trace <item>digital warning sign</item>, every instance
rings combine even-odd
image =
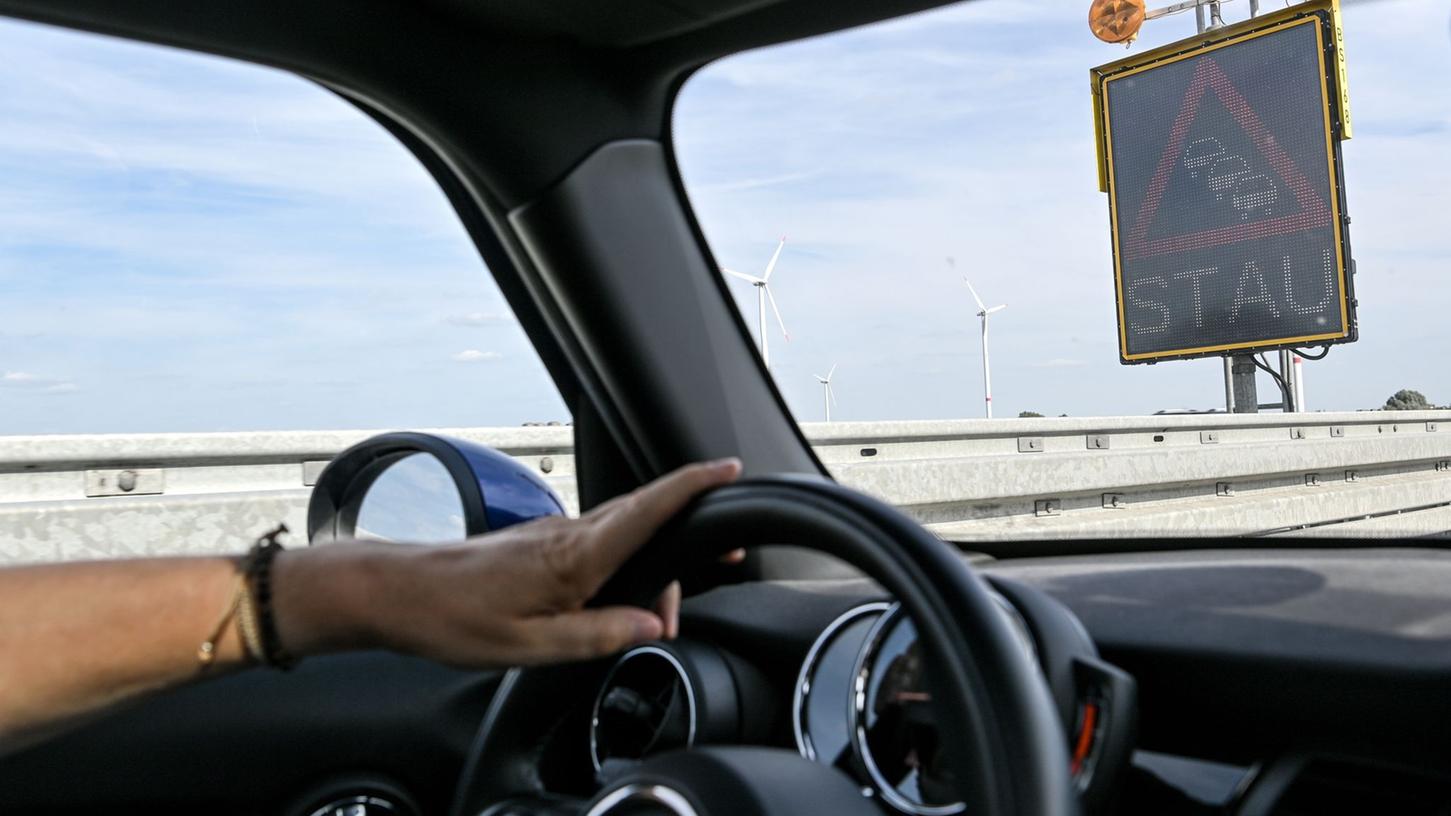
[[[1228,30],[1217,39],[1176,52],[1161,48],[1134,64],[1120,63],[1094,70],[1104,176],[1109,195],[1122,363],[1133,363],[1355,340],[1355,330],[1339,151],[1343,135],[1335,28],[1329,10],[1285,15]]]

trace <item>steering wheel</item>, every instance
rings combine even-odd
[[[671,522],[606,584],[593,603],[648,605],[671,580],[736,548],[786,543],[828,554],[853,565],[891,593],[911,615],[928,660],[937,716],[955,726],[941,729],[944,755],[969,815],[1012,814],[1019,816],[1064,816],[1078,812],[1062,730],[1043,676],[1018,644],[984,583],[948,545],[895,508],[819,477],[782,476],[744,480],[704,495]],[[598,795],[588,812],[602,816],[630,813],[720,814],[875,813],[880,812],[843,773],[779,748],[697,748],[648,759]],[[455,801],[455,816],[474,816],[495,804],[494,813],[531,813],[552,813],[538,773],[539,736],[556,724],[559,700],[577,694],[588,663],[512,671],[496,694],[473,747]]]

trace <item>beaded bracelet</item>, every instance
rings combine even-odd
[[[283,548],[276,538],[289,530],[285,524],[280,524],[277,528],[257,539],[243,563],[243,572],[249,590],[250,608],[246,611],[254,613],[256,622],[255,633],[261,647],[260,660],[266,665],[283,670],[289,670],[298,662],[283,646],[277,630],[272,606],[273,590],[271,579],[271,567],[276,554]]]

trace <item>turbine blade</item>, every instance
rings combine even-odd
[[[831,382],[830,381],[838,365],[834,363],[826,377],[827,382]]]
[[[986,307],[981,299],[978,295],[967,277],[964,274],[963,279],[976,303],[981,311],[986,311]]]
[[[762,279],[764,281],[768,281],[776,265],[785,243],[785,236],[782,236],[778,245],[769,262]]]
[[[834,390],[831,388],[830,383],[826,383],[826,388],[827,394],[833,406],[837,405],[837,401],[834,394]]]
[[[790,335],[785,326],[780,312],[769,285],[763,287],[777,320],[783,335],[788,343],[790,340]]]
[[[727,268],[721,267],[721,271],[728,275],[729,275],[754,283],[764,283],[763,279],[750,275],[738,272]]]
[[[1007,308],[1007,304],[1003,304],[991,308],[986,310],[986,314],[992,314],[1001,311],[1006,308]]]

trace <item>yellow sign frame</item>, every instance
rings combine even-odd
[[[1134,354],[1128,354],[1118,213],[1113,188],[1112,131],[1107,102],[1107,87],[1110,82],[1301,25],[1313,25],[1320,51],[1326,48],[1323,20],[1314,12],[1329,12],[1335,45],[1335,61],[1338,83],[1336,99],[1341,141],[1350,139],[1349,101],[1344,83],[1345,63],[1339,0],[1313,0],[1297,5],[1092,69],[1095,129],[1098,150],[1100,190],[1109,194],[1120,353],[1121,361],[1127,363],[1189,358],[1253,348],[1284,347],[1353,339],[1356,331],[1350,314],[1351,294],[1345,245],[1342,192],[1337,188],[1331,198],[1337,270],[1340,287],[1341,331],[1327,333]],[[1335,133],[1331,120],[1330,71],[1320,70],[1329,177],[1338,188],[1339,171],[1333,141]]]
[[[1107,75],[1184,58],[1185,51],[1196,48],[1209,51],[1209,47],[1271,25],[1300,17],[1308,12],[1323,11],[1329,13],[1334,36],[1338,95],[1337,103],[1341,129],[1341,141],[1349,141],[1353,135],[1351,108],[1349,99],[1344,36],[1340,0],[1311,0],[1156,48],[1139,54],[1090,69],[1090,82],[1093,108],[1100,192],[1108,192],[1108,161],[1102,83]]]

